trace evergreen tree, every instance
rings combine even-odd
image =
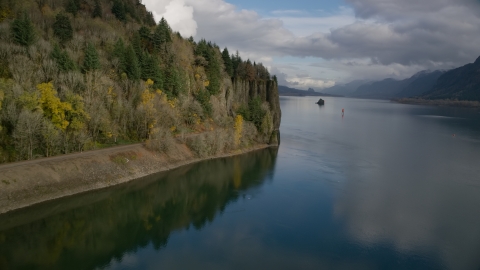
[[[123,39],[119,38],[115,44],[114,47],[113,54],[119,61],[119,74],[126,73],[126,62],[125,55],[126,49],[124,44]]]
[[[102,8],[100,3],[99,0],[95,0],[93,14],[92,12],[92,17],[95,18],[102,18]]]
[[[73,29],[71,25],[69,17],[65,14],[59,13],[56,17],[53,26],[54,34],[59,38],[61,43],[63,44],[73,38]]]
[[[55,44],[53,49],[50,55],[52,58],[56,60],[57,59],[61,58],[62,52],[59,46],[57,45],[59,44]]]
[[[66,51],[61,51],[60,47],[56,44],[55,43],[51,56],[55,61],[60,71],[65,72],[72,71],[76,69],[74,61],[71,59]]]
[[[150,79],[154,81],[154,87],[158,89],[162,89],[163,87],[163,80],[160,68],[158,64],[157,59],[153,56],[147,53],[143,56],[143,61],[141,65],[141,78],[146,81],[146,80]]]
[[[139,62],[136,54],[132,45],[131,45],[127,47],[125,55],[126,69],[126,73],[129,79],[136,80],[140,79],[141,75],[141,70]]]
[[[161,50],[165,50],[166,46],[166,44],[172,42],[171,35],[171,29],[167,22],[164,18],[162,18],[159,24],[155,29],[153,36],[153,43],[156,50],[156,51],[160,52]]]
[[[88,43],[88,44],[85,48],[85,52],[84,50],[85,55],[83,65],[83,71],[86,72],[98,69],[100,69],[100,65],[99,56],[94,45],[90,43]]]
[[[149,28],[145,26],[142,26],[139,30],[138,32],[141,40],[141,48],[142,46],[143,50],[148,50],[150,53],[153,49],[153,46],[151,37],[151,33]]]
[[[229,52],[227,48],[225,48],[222,53],[222,58],[224,63],[225,69],[225,70],[230,77],[233,77],[233,64],[231,59],[230,56]]]
[[[202,39],[196,47],[195,51],[195,55],[202,56],[208,63],[206,68],[206,72],[209,82],[207,88],[208,91],[213,95],[217,94],[220,90],[221,75],[220,64],[219,60],[217,57],[217,53],[218,49],[214,45],[209,42],[208,43]]]
[[[140,23],[140,20],[137,11],[137,7],[136,9],[135,3],[139,4],[139,2],[138,0],[136,1],[124,1],[124,7],[125,13],[130,15],[130,17],[134,19],[136,22]]]
[[[243,61],[241,57],[240,58],[239,53],[240,52],[236,51],[236,54],[231,56],[232,61],[233,71],[234,76],[238,76],[238,69],[240,65]]]
[[[24,46],[28,46],[32,45],[35,41],[36,37],[34,27],[30,19],[25,12],[24,14],[20,17],[22,18],[17,18],[12,22],[11,27],[11,31],[13,40],[17,43]]]
[[[77,1],[73,0],[67,0],[66,7],[65,6],[65,11],[72,14],[72,15],[76,16],[79,8],[78,4],[77,6]]]
[[[138,32],[135,32],[132,39],[131,44],[135,53],[136,53],[137,59],[141,60],[141,59],[143,55],[142,43],[140,35]]]
[[[164,75],[164,88],[168,95],[173,96],[178,96],[180,87],[180,77],[179,73],[175,64],[174,56],[170,56],[169,60],[168,58],[167,64],[165,68],[163,73]]]
[[[144,23],[149,26],[156,26],[156,23],[152,12],[148,11],[144,20]]]
[[[112,13],[116,16],[117,19],[123,22],[126,22],[126,12],[124,3],[120,0],[114,0],[113,3],[112,9]]]

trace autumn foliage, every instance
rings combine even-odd
[[[268,71],[262,64],[242,59],[238,52],[230,55],[227,48],[222,50],[214,43],[204,40],[187,39],[172,30],[165,19],[155,22],[152,15],[138,0],[94,0],[90,1],[68,0],[22,0],[0,2],[0,35],[5,38],[0,39],[0,163],[81,151],[125,143],[144,142],[154,150],[168,152],[177,140],[188,143],[199,155],[216,153],[263,142],[268,135],[257,136],[251,135],[271,132],[274,119],[265,93],[253,101],[249,96],[250,91],[243,86],[239,88],[237,82],[249,82],[244,85],[275,85]]]

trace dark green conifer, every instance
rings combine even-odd
[[[180,77],[179,73],[175,64],[175,60],[173,56],[169,56],[171,57],[167,60],[167,64],[165,68],[163,73],[164,75],[164,88],[167,94],[167,95],[174,96],[178,96],[180,87]]]
[[[93,14],[92,12],[92,17],[95,18],[102,18],[102,8],[100,3],[99,0],[95,0]]]
[[[132,45],[131,45],[127,47],[125,56],[126,68],[126,73],[129,79],[136,80],[140,79],[141,75],[141,70],[139,62],[136,54]]]
[[[77,15],[79,7],[77,4],[77,1],[73,0],[67,0],[66,6],[65,9],[66,12],[70,13],[75,16]]]
[[[153,45],[151,37],[151,32],[149,28],[145,26],[143,26],[138,30],[141,41],[141,45],[144,51],[145,50],[146,50],[150,52],[153,50]]]
[[[227,48],[225,48],[222,53],[222,58],[224,63],[225,69],[225,70],[230,77],[233,77],[233,64],[231,59],[230,56],[229,52]]]
[[[136,55],[139,63],[143,62],[142,61],[143,54],[144,50],[142,47],[142,41],[139,33],[137,32],[135,32],[132,39],[131,44]]]
[[[35,42],[36,38],[34,27],[29,17],[26,13],[23,13],[20,18],[17,18],[12,22],[11,27],[11,31],[12,37],[15,42],[19,44],[27,47],[31,45]]]
[[[167,22],[164,18],[162,18],[159,24],[155,29],[153,36],[153,43],[156,51],[161,52],[159,51],[165,50],[166,46],[166,44],[172,42],[171,35],[171,29]]]
[[[119,63],[119,74],[126,73],[126,62],[125,55],[126,49],[124,44],[123,39],[119,38],[114,45],[113,55],[118,59]]]
[[[66,51],[62,51],[59,46],[55,43],[51,56],[55,61],[56,62],[59,69],[59,71],[64,72],[72,71],[76,69],[76,68],[75,64]]]
[[[88,44],[85,48],[85,52],[84,50],[85,55],[83,65],[83,72],[86,72],[98,69],[100,69],[100,63],[98,54],[94,45],[90,43],[88,43]]]
[[[114,0],[113,3],[112,9],[112,13],[116,16],[117,19],[123,22],[127,21],[126,20],[126,12],[124,3],[120,0]]]
[[[53,25],[54,35],[59,38],[60,42],[63,44],[73,38],[73,29],[68,16],[64,14],[60,13],[56,15],[55,21]]]
[[[152,12],[147,12],[146,16],[144,20],[144,23],[149,26],[156,26],[156,23]]]
[[[53,59],[58,59],[60,58],[62,53],[60,47],[59,48],[58,44],[55,44],[53,49],[50,55]]]
[[[143,61],[141,65],[141,75],[142,79],[146,81],[146,80],[150,79],[154,81],[154,87],[158,89],[162,89],[163,87],[163,80],[160,68],[157,59],[153,56],[147,53],[143,56]]]
[[[220,89],[221,76],[220,63],[217,57],[217,53],[218,49],[215,45],[202,39],[197,45],[195,49],[195,55],[203,57],[207,61],[206,72],[209,82],[207,89],[212,95],[219,93]]]

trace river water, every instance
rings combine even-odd
[[[326,98],[325,107],[314,104],[317,98],[301,97],[281,97],[282,118],[280,147],[255,152],[237,157],[207,161],[119,186],[46,203],[0,216],[0,269],[475,269],[480,269],[480,111],[473,109],[447,108],[397,104],[385,101],[338,98]]]

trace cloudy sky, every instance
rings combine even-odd
[[[476,0],[283,0],[272,1],[251,0],[142,0],[148,9],[153,12],[157,20],[164,16],[174,31],[178,31],[185,37],[193,36],[197,40],[204,38],[218,44],[222,48],[227,46],[230,52],[240,51],[242,58],[260,62],[269,67],[271,72],[277,75],[281,84],[302,89],[312,87],[316,90],[358,79],[370,80],[390,77],[398,79],[408,77],[421,70],[449,69],[472,62],[480,55],[480,1]]]

